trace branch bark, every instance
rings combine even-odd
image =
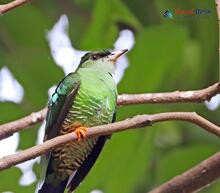
[[[208,185],[214,181],[219,177],[220,177],[220,152],[219,152],[215,154],[189,170],[180,175],[175,177],[169,181],[165,183],[151,191],[148,193],[190,193],[203,188]]]
[[[23,5],[31,1],[29,0],[15,0],[6,4],[0,5],[0,14],[3,14],[13,9]]]
[[[123,105],[142,104],[166,103],[199,103],[203,102],[208,101],[214,96],[219,93],[220,93],[220,83],[216,83],[216,84],[210,86],[204,89],[199,90],[185,91],[179,91],[169,92],[159,93],[139,94],[125,94],[119,95],[117,102],[119,106]]]
[[[139,104],[166,103],[200,103],[210,99],[214,96],[220,92],[220,83],[217,83],[204,89],[191,91],[178,91],[161,93],[141,94],[125,94],[119,95],[117,102],[118,107],[119,106],[130,105]],[[23,129],[25,129],[31,126],[44,120],[46,113],[46,108],[42,110],[31,114],[30,115],[15,121],[1,125],[0,126],[0,140],[8,137],[14,133]]]
[[[133,128],[139,128],[152,125],[154,123],[168,121],[172,120],[185,121],[193,123],[218,136],[220,136],[220,128],[197,114],[192,112],[170,112],[168,113],[161,113],[149,115],[139,115],[129,119],[122,121],[105,125],[88,128],[87,137],[103,135],[106,135],[126,130]],[[57,137],[47,141],[42,144],[38,145],[17,153],[13,155],[7,156],[0,159],[0,171],[2,170],[26,161],[37,157],[51,150],[52,149],[69,142],[77,140],[77,135],[73,132],[68,134]]]
[[[0,126],[0,140],[6,138],[10,136],[14,133],[18,131],[29,127],[44,120],[44,117],[45,119],[47,109],[46,108],[36,112],[34,112],[27,116],[12,122],[1,125]]]

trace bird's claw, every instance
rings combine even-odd
[[[77,140],[80,141],[82,137],[83,138],[86,138],[87,130],[87,128],[85,127],[80,127],[76,128],[75,132],[77,136]]]

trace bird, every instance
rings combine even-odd
[[[48,103],[48,109],[46,117],[46,127],[44,141],[51,139],[57,136],[66,134],[71,132],[75,132],[77,136],[77,140],[60,146],[52,150],[44,156],[44,167],[42,181],[37,193],[62,193],[67,190],[68,193],[73,192],[79,185],[86,176],[96,161],[106,141],[110,136],[106,135],[87,138],[86,136],[88,127],[111,123],[115,121],[115,115],[118,91],[114,78],[114,66],[118,58],[129,50],[125,49],[112,52],[105,49],[88,52],[82,57],[78,67],[75,72],[69,73],[58,85]]]

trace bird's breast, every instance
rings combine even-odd
[[[91,79],[87,78],[81,82],[80,86],[75,98],[72,102],[72,105],[61,127],[60,134],[63,134],[71,132],[79,126],[90,127],[98,125],[105,124],[112,122],[113,116],[115,109],[117,92],[116,87],[112,86],[107,82],[100,79]],[[57,170],[61,171],[61,173],[66,173],[69,175],[80,166],[89,154],[91,153],[92,149],[96,143],[98,137],[93,137],[88,139],[77,142],[71,142],[55,149],[52,154],[55,159],[59,163],[56,169]],[[71,128],[71,130],[68,129]]]
[[[74,122],[79,122],[84,126],[93,126],[108,123],[112,121],[112,118],[115,110],[116,96],[113,90],[106,83],[101,80],[92,83],[95,85],[83,84],[83,82],[79,89],[71,108],[68,113],[67,117],[64,122],[64,124],[70,124]]]

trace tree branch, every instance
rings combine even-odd
[[[190,193],[203,188],[208,185],[214,181],[219,177],[220,177],[220,152],[219,152],[215,154],[189,170],[178,176],[177,176],[165,183],[151,191],[148,193]]]
[[[123,105],[140,104],[144,104],[165,103],[199,103],[204,102],[207,100],[209,101],[212,97],[219,93],[220,93],[220,83],[217,83],[204,89],[199,90],[185,91],[179,91],[169,92],[159,93],[139,94],[125,94],[119,95],[117,102],[118,106]]]
[[[191,112],[168,112],[166,113],[161,113],[149,115],[139,115],[129,119],[122,121],[105,125],[97,126],[88,128],[87,137],[95,136],[100,135],[106,135],[126,130],[133,128],[139,128],[152,125],[154,123],[162,122],[167,121],[174,120],[185,121],[193,123],[218,136],[220,136],[220,128],[202,117],[195,113]],[[52,149],[69,142],[77,140],[75,132],[60,136],[47,141],[42,144],[38,145],[17,153],[13,155],[7,156],[0,159],[0,171],[2,170],[26,161],[37,157],[51,150]]]
[[[25,4],[31,1],[29,0],[15,0],[11,2],[6,4],[0,5],[0,14],[3,14],[15,8]]]
[[[220,92],[220,83],[216,83],[216,84],[201,90],[187,91],[178,91],[161,93],[141,94],[127,94],[119,95],[117,102],[118,107],[119,106],[128,105],[141,104],[164,103],[200,103],[210,99],[218,93]],[[14,133],[23,129],[25,129],[37,123],[41,122],[45,118],[46,112],[46,108],[42,110],[31,114],[30,115],[15,121],[1,125],[0,126],[0,140],[6,138],[10,136]]]
[[[31,114],[27,116],[12,122],[1,125],[0,126],[0,140],[6,138],[10,136],[14,133],[20,130],[30,127],[30,126],[42,121],[43,121],[46,115],[47,108],[44,109],[37,112],[31,113]]]

